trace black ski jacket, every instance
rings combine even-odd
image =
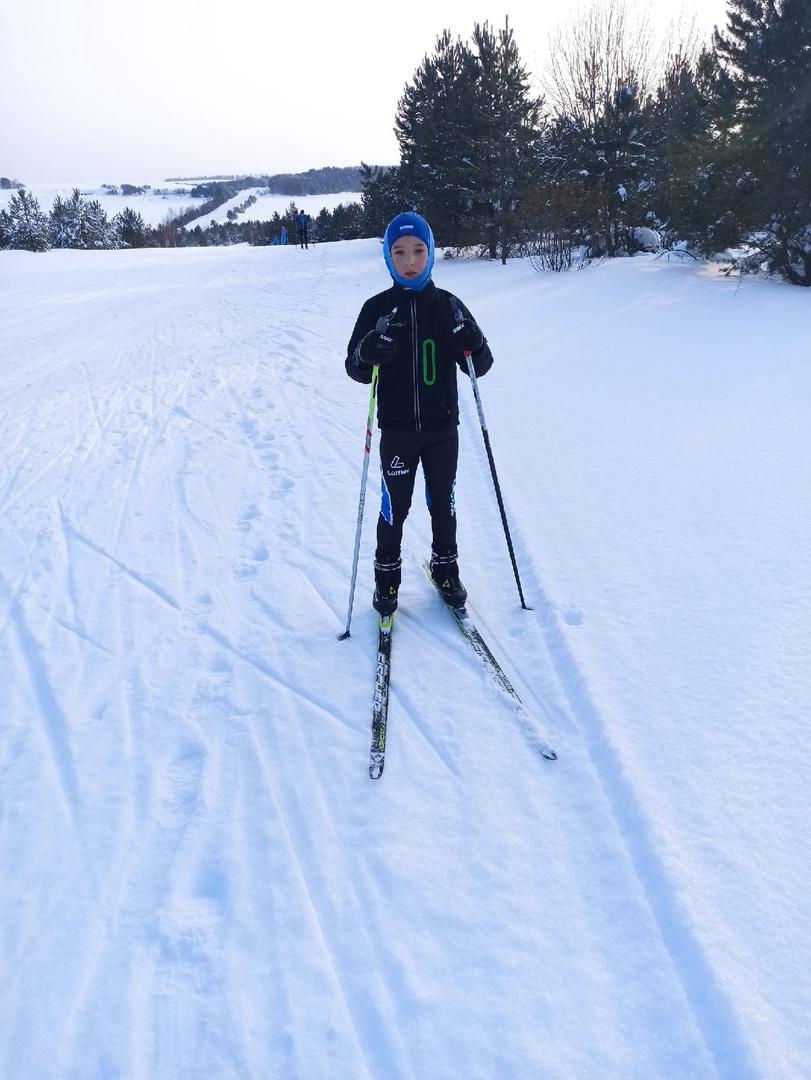
[[[379,319],[394,312],[388,324],[387,334],[397,342],[395,359],[379,368],[377,395],[377,418],[379,428],[419,431],[459,424],[457,367],[467,374],[467,364],[462,349],[451,342],[450,335],[456,324],[453,295],[430,281],[422,291],[408,290],[396,284],[366,301],[361,310],[348,345],[345,367],[350,377],[361,383],[371,384],[372,367],[360,360],[357,349],[364,336],[375,329]],[[478,378],[492,367],[493,357],[485,339],[483,346],[472,355],[474,370]],[[466,319],[475,321],[466,306],[457,300],[456,304]]]

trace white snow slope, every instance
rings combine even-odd
[[[70,184],[41,184],[25,185],[26,191],[37,200],[41,211],[46,215],[50,213],[57,197],[68,201],[77,187],[84,199],[97,201],[110,219],[127,208],[139,213],[145,224],[154,227],[193,208],[202,206],[206,200],[202,197],[192,197],[189,193],[195,184],[160,180],[151,182],[149,192],[133,195],[112,194],[96,181]],[[0,190],[0,209],[6,209],[16,191],[12,189]]]
[[[346,617],[369,392],[343,373],[344,348],[363,299],[388,285],[377,240],[311,247],[0,254],[0,1076],[15,1080],[222,1078],[289,1080],[800,1080],[811,1075],[810,622],[811,362],[808,291],[764,281],[736,282],[705,266],[639,257],[560,276],[535,274],[527,263],[438,262],[434,280],[461,295],[485,329],[497,360],[480,389],[529,611],[521,610],[470,387],[464,378],[458,508],[461,566],[473,612],[560,756],[545,763],[524,740],[509,701],[488,677],[422,574],[429,515],[417,499],[406,528],[404,579],[396,621],[386,771],[378,782],[367,776],[376,625],[369,603],[377,479],[372,463],[351,638],[338,641]]]
[[[155,181],[148,193],[136,195],[112,195],[97,183],[66,185],[33,185],[25,189],[35,197],[43,213],[50,214],[56,197],[68,200],[77,186],[85,199],[98,201],[110,220],[124,209],[129,208],[140,214],[146,225],[154,227],[193,208],[202,206],[207,200],[202,197],[193,197],[188,193],[195,184],[169,181]],[[347,205],[362,199],[359,192],[299,196],[268,194],[266,189],[254,188],[244,190],[215,210],[192,220],[189,224],[189,229],[199,225],[204,229],[212,222],[223,223],[227,221],[228,211],[242,205],[251,194],[258,196],[256,202],[238,217],[236,221],[270,221],[275,213],[283,215],[292,203],[315,219],[323,208],[333,211],[340,204]],[[0,210],[7,209],[11,199],[17,192],[13,189],[0,190]]]

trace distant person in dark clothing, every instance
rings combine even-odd
[[[302,210],[299,214],[297,220],[299,243],[301,248],[308,248],[308,228],[310,217]]]

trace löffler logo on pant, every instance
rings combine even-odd
[[[409,469],[399,456],[400,455],[395,455],[393,458],[387,471],[388,476],[397,476],[408,475]]]

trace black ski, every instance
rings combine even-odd
[[[372,721],[372,737],[370,753],[369,774],[372,779],[378,779],[384,771],[391,658],[391,648],[393,615],[380,616]]]
[[[512,684],[504,670],[464,606],[458,608],[446,603],[445,604],[465,638],[485,665],[494,681],[509,697],[514,703],[519,721],[530,744],[547,760],[557,760],[557,754],[539,735],[535,721],[531,713]],[[424,566],[427,575],[441,597],[442,594],[432,577],[430,564],[426,562]]]

